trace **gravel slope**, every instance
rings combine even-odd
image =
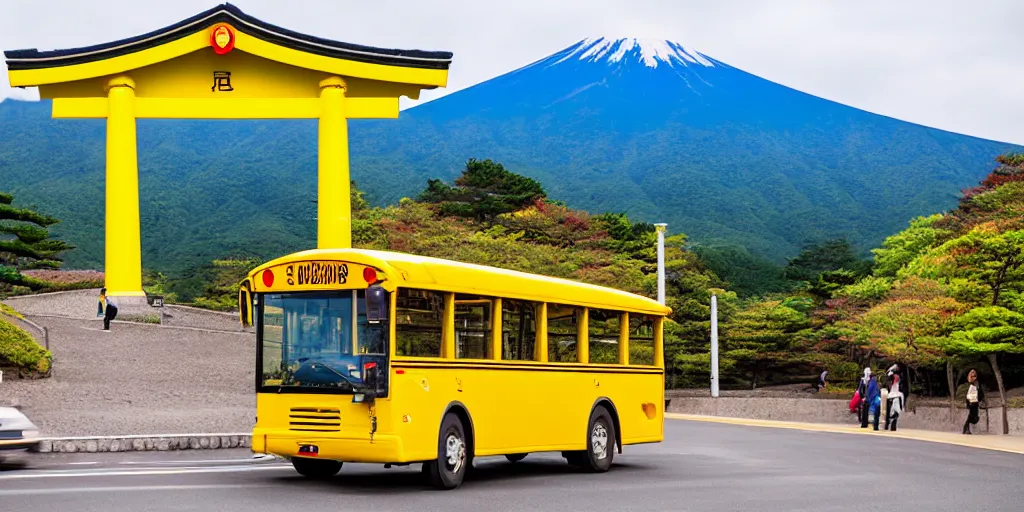
[[[9,301],[13,306],[50,331],[50,346],[55,358],[54,371],[52,378],[37,380],[4,380],[0,385],[0,403],[22,404],[23,410],[41,429],[44,436],[150,434],[212,432],[246,432],[252,428],[255,414],[254,372],[255,338],[252,334],[213,332],[150,325],[115,322],[110,332],[101,332],[101,321],[34,316],[30,313],[61,314],[64,307],[79,310],[87,295],[80,293],[69,296],[54,295],[49,308],[40,301]]]

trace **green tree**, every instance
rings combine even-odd
[[[998,306],[973,308],[952,322],[954,329],[945,341],[945,348],[948,353],[960,356],[983,356],[987,358],[995,375],[1002,405],[1002,434],[1008,434],[1009,430],[1006,395],[1002,372],[999,363],[999,355],[1024,353],[1024,315]]]
[[[792,280],[812,282],[823,272],[845,269],[862,273],[866,264],[858,259],[848,241],[844,239],[832,239],[822,242],[805,246],[797,256],[789,260],[784,273],[785,277]]]
[[[694,252],[699,255],[704,264],[724,281],[729,289],[736,292],[740,297],[753,297],[788,291],[792,287],[792,283],[785,278],[783,267],[769,260],[752,254],[745,248],[736,246],[704,247],[699,246],[694,248]]]
[[[63,263],[58,254],[74,248],[63,241],[51,239],[48,227],[57,223],[57,219],[41,214],[28,208],[19,208],[12,206],[13,195],[0,192],[0,283],[24,286],[34,289],[42,288],[46,284],[21,274],[20,270],[45,268],[56,269]]]
[[[949,231],[935,227],[943,217],[940,213],[926,217],[918,217],[911,221],[908,228],[885,239],[881,248],[873,249],[875,265],[874,270],[874,276],[894,278],[899,270],[918,256],[938,243],[949,234]]]
[[[438,204],[441,212],[446,215],[474,218],[481,221],[490,220],[501,214],[516,211],[546,196],[541,184],[533,179],[510,172],[501,164],[488,159],[484,160],[470,159],[463,174],[450,186],[437,179],[428,180],[428,187],[420,194],[419,199],[424,202]]]
[[[797,348],[810,331],[811,319],[805,312],[810,306],[810,301],[802,301],[795,297],[782,300],[757,301],[738,311],[723,328],[722,355],[734,361],[735,368],[751,378],[751,389],[769,380],[768,372],[781,373],[807,363],[807,359],[801,356]]]
[[[973,281],[985,284],[989,289],[990,306],[1002,305],[1005,293],[1013,294],[1015,298],[1024,286],[1024,231],[1016,230],[1001,233],[986,226],[979,226],[965,235],[946,243],[943,247],[953,259],[957,266],[956,273]]]

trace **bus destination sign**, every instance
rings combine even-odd
[[[323,285],[344,285],[348,282],[349,268],[347,263],[327,261],[322,262],[315,261],[291,264],[286,267],[286,273],[287,281],[290,286]]]

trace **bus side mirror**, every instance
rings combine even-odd
[[[249,289],[248,282],[244,282],[239,289],[238,301],[239,313],[239,318],[242,326],[247,327],[252,326],[252,295]]]
[[[389,309],[388,294],[386,290],[378,284],[374,284],[369,286],[365,293],[366,313],[368,323],[375,324],[380,323],[387,320],[387,316]]]

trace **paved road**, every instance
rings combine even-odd
[[[284,463],[253,460],[246,451],[230,451],[134,454],[127,460],[113,454],[53,455],[30,461],[31,469],[0,471],[0,510],[24,511],[37,510],[93,511],[184,510],[248,511],[265,510],[373,510],[556,510],[563,512],[579,510],[852,511],[885,508],[887,496],[897,495],[899,511],[1020,510],[1020,483],[1024,477],[1024,455],[897,439],[714,424],[669,420],[666,443],[627,448],[610,473],[595,475],[577,473],[555,455],[534,454],[514,466],[501,459],[479,459],[477,475],[457,491],[431,491],[421,482],[418,466],[388,469],[371,465],[347,465],[338,476],[327,482],[305,481]]]

